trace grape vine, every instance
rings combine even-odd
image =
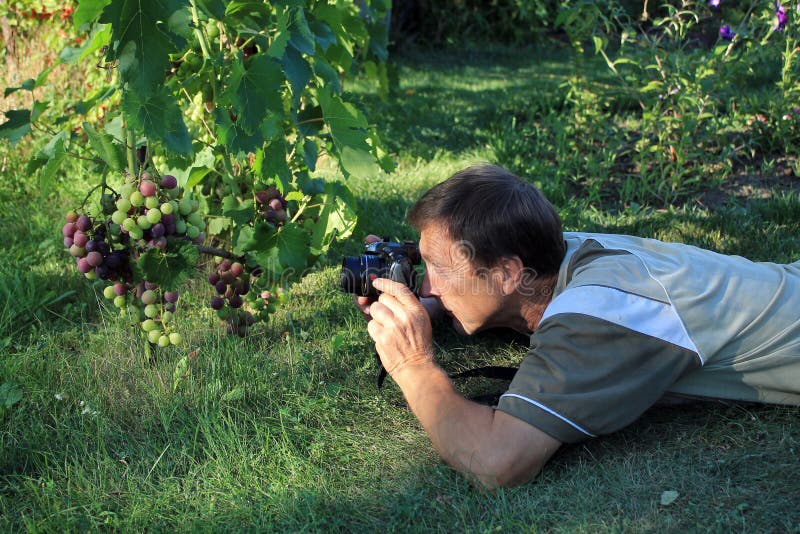
[[[47,103],[36,101],[37,89],[45,84],[48,72],[5,92],[30,91],[31,109],[6,111],[7,121],[0,125],[0,137],[16,143],[37,125],[54,132],[30,163],[30,171],[40,169],[43,180],[53,180],[62,161],[71,156],[94,161],[99,183],[89,191],[83,205],[68,213],[62,231],[65,245],[83,276],[104,281],[103,295],[136,323],[150,342],[161,347],[182,343],[176,322],[179,286],[200,271],[200,253],[216,256],[215,268],[206,275],[211,285],[209,303],[232,334],[245,335],[257,321],[266,321],[285,297],[287,287],[315,267],[334,241],[349,238],[356,223],[353,198],[345,183],[330,176],[337,166],[342,176],[371,177],[394,166],[364,114],[346,100],[344,81],[362,69],[384,84],[389,0],[364,0],[359,2],[234,0],[83,0],[72,15],[82,46],[65,48],[59,59],[102,71],[98,86],[88,98],[67,106],[69,114],[49,116]],[[321,158],[327,161],[325,173],[317,167]],[[102,106],[103,114],[91,112]]]

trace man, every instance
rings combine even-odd
[[[513,485],[531,479],[562,444],[613,432],[631,423],[666,393],[718,398],[800,405],[800,262],[788,265],[753,262],[688,246],[626,236],[562,232],[557,212],[538,190],[498,166],[484,165],[466,169],[428,191],[410,210],[409,221],[420,233],[419,248],[427,268],[418,299],[402,284],[379,278],[372,283],[382,293],[376,302],[357,301],[369,318],[368,329],[383,363],[444,460],[488,486]],[[468,335],[488,327],[509,327],[530,335],[530,350],[496,409],[469,401],[459,394],[434,359],[430,318],[438,309],[452,317],[455,328]]]

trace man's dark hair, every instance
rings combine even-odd
[[[501,257],[519,256],[525,267],[534,269],[539,275],[551,275],[557,273],[566,251],[560,219],[555,209],[536,187],[522,180],[510,172],[496,165],[482,164],[466,168],[430,189],[413,205],[408,214],[408,222],[419,231],[432,222],[442,224],[451,239],[467,243],[474,251],[473,261],[477,266],[490,267]]]

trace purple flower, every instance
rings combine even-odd
[[[777,25],[775,29],[778,31],[783,31],[785,28],[788,20],[786,15],[785,8],[777,1],[775,1],[776,15],[777,21]]]
[[[720,6],[721,0],[709,0],[709,5],[713,8],[717,8]]]
[[[720,28],[719,32],[721,39],[730,41],[733,40],[735,34],[732,30],[730,25],[725,25]]]

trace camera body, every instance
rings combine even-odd
[[[364,254],[358,257],[344,257],[342,261],[342,268],[340,278],[340,287],[345,292],[367,297],[376,298],[379,294],[372,284],[372,280],[376,278],[387,278],[405,285],[416,294],[418,282],[418,276],[414,266],[421,262],[421,257],[416,243],[412,241],[403,241],[403,243],[392,242],[387,239],[366,245]]]

